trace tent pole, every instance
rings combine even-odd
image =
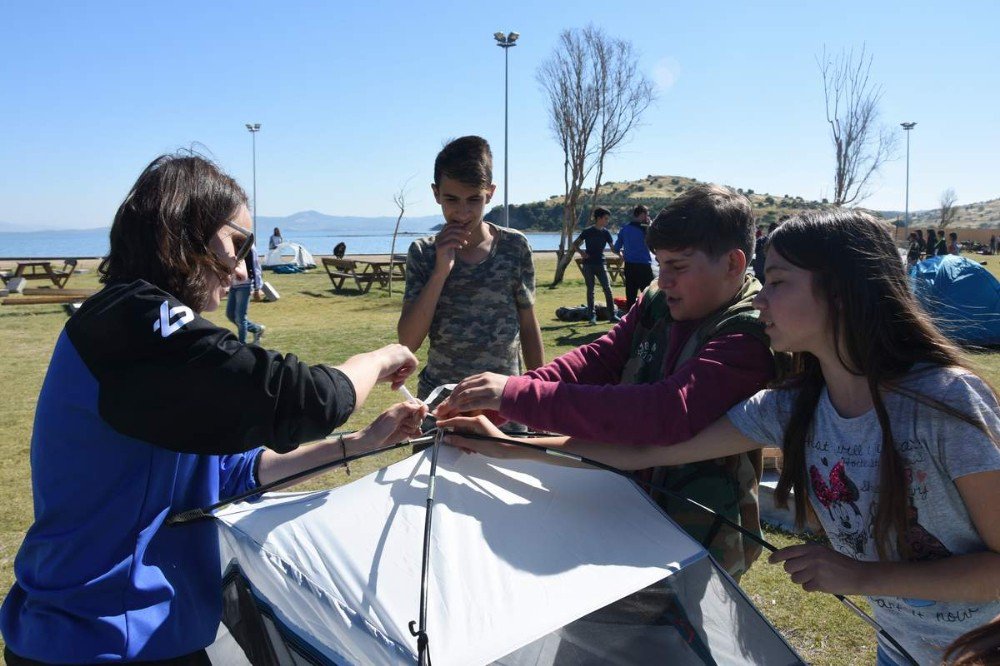
[[[419,666],[430,666],[430,659],[428,647],[428,639],[426,631],[427,607],[427,595],[430,549],[430,541],[438,457],[444,431],[437,429],[435,434],[433,443],[426,504],[420,588],[419,615],[419,623],[409,622],[410,633],[417,638]]]

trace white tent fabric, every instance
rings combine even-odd
[[[268,252],[262,265],[265,268],[272,268],[279,265],[288,264],[294,265],[303,268],[309,268],[317,266],[310,252],[298,243],[290,242],[283,242]]]
[[[719,663],[762,662],[759,650],[752,659],[733,635],[775,638],[765,663],[799,663],[793,653],[699,545],[678,528],[631,481],[609,473],[524,462],[497,461],[443,447],[439,458],[430,557],[427,634],[434,664],[486,664],[520,652],[498,663],[559,663],[545,656],[558,650],[560,642],[575,639],[551,636],[571,623],[688,568],[702,570],[702,582],[694,584],[693,617],[719,615],[706,640]],[[416,662],[416,642],[407,625],[418,619],[422,545],[430,454],[428,450],[339,488],[323,492],[280,494],[229,508],[218,515],[223,568],[246,579],[258,606],[266,610],[268,632],[292,631],[297,654],[277,663],[411,664]],[[225,636],[211,650],[215,663],[238,663]]]

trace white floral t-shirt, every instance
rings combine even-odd
[[[906,537],[912,553],[911,561],[931,560],[988,550],[972,522],[954,480],[978,472],[1000,470],[1000,406],[985,382],[962,369],[924,366],[905,377],[904,387],[954,408],[984,424],[993,439],[983,431],[939,410],[892,391],[883,396],[896,443],[909,484],[909,523]],[[854,418],[842,418],[833,406],[824,387],[806,441],[806,468],[810,502],[836,551],[862,561],[878,561],[873,529],[879,490],[879,457],[883,435],[874,410]],[[949,602],[891,597],[869,597],[877,620],[921,664],[940,664],[942,649],[964,632],[980,626],[1000,613],[1000,598],[992,602]],[[796,394],[794,390],[764,390],[728,411],[729,420],[747,437],[764,445],[781,446]],[[907,663],[889,644],[881,645],[898,663]]]

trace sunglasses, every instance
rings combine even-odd
[[[232,222],[227,221],[225,225],[237,231],[243,240],[236,251],[235,259],[237,265],[247,257],[251,251],[254,245],[255,237],[253,233],[248,231],[244,228]],[[236,234],[233,234],[235,240]]]

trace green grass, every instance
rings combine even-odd
[[[0,332],[4,362],[0,366],[0,385],[5,387],[0,419],[0,594],[5,594],[13,579],[13,558],[32,519],[31,487],[28,455],[35,403],[54,344],[67,317],[61,306],[0,306]],[[277,303],[251,304],[251,318],[267,325],[267,347],[292,352],[309,363],[336,363],[351,355],[395,341],[395,328],[401,301],[401,285],[397,285],[392,297],[376,287],[365,297],[354,293],[335,295],[324,272],[317,270],[303,275],[267,275],[283,296]],[[874,662],[873,632],[829,595],[807,594],[791,583],[779,567],[767,565],[762,558],[742,580],[744,589],[808,661],[817,664],[858,664]],[[583,281],[571,266],[567,280],[556,289],[538,288],[536,310],[542,330],[547,360],[600,336],[607,327],[556,321],[555,308],[584,301]],[[385,387],[377,387],[364,407],[350,419],[347,428],[361,427],[399,397]],[[991,383],[1000,387],[1000,353],[975,355],[972,362]],[[352,466],[354,479],[406,456],[403,450],[357,462]],[[350,479],[340,470],[309,481],[303,488],[319,488],[339,485]],[[540,285],[547,285],[554,268],[553,255],[539,255],[537,262]],[[71,279],[70,288],[99,287],[93,270]],[[780,547],[800,541],[796,537],[770,531],[766,537]],[[1000,257],[990,257],[988,268],[1000,277]],[[208,316],[221,325],[228,325],[222,311]],[[624,295],[621,286],[615,288],[616,295]]]

